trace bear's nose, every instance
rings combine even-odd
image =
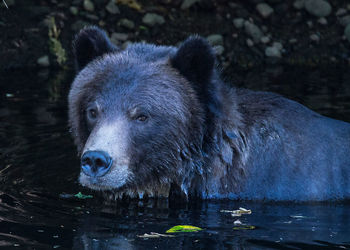
[[[83,172],[87,175],[93,177],[100,177],[104,175],[108,172],[111,167],[112,163],[112,158],[106,152],[102,151],[87,151],[82,155],[81,160],[81,167]]]

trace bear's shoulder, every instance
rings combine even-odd
[[[316,117],[322,116],[296,101],[286,98],[278,94],[270,92],[260,91],[255,91],[244,89],[237,89],[236,93],[237,95],[237,102],[241,112],[247,115],[252,118],[259,116],[266,119],[270,116],[279,117],[281,118],[288,114],[294,116],[311,116]]]

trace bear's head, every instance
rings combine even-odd
[[[138,43],[129,46],[123,51],[111,43],[104,31],[96,27],[88,27],[78,33],[73,44],[77,73],[69,94],[69,121],[72,132],[81,160],[81,172],[79,180],[81,184],[97,190],[111,190],[117,193],[133,196],[146,193],[150,196],[167,196],[171,186],[176,186],[186,193],[190,185],[195,185],[192,180],[194,175],[203,173],[202,162],[205,151],[205,143],[210,140],[209,132],[212,118],[220,108],[215,93],[215,54],[205,39],[195,36],[188,38],[179,48]]]

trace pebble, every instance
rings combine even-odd
[[[289,41],[289,43],[294,44],[298,42],[299,41],[295,38],[291,38]]]
[[[283,49],[283,45],[279,42],[274,42],[272,46],[278,49],[278,50],[282,50]]]
[[[307,24],[309,28],[312,28],[313,26],[313,22],[311,21],[307,21]]]
[[[181,9],[184,10],[189,8],[193,5],[198,2],[200,2],[200,0],[184,0],[181,5]]]
[[[114,0],[110,0],[106,6],[107,7],[105,7],[107,11],[111,14],[119,14],[120,12],[119,8],[118,7],[115,3]]]
[[[147,25],[152,26],[156,26],[154,25],[158,24],[160,25],[165,23],[165,18],[164,20],[163,16],[153,13],[148,13],[143,17],[142,22],[145,23]]]
[[[93,12],[95,10],[93,2],[89,0],[84,0],[83,5],[83,6],[86,11]]]
[[[327,25],[328,23],[327,19],[324,17],[322,17],[318,19],[318,23],[322,24],[323,25]]]
[[[236,3],[232,2],[228,2],[229,7],[233,9],[237,8],[238,7],[240,6]]]
[[[250,47],[254,46],[254,43],[249,37],[246,41],[247,46]]]
[[[339,20],[340,24],[344,26],[348,26],[346,25],[350,24],[350,15],[348,15],[341,17]]]
[[[343,8],[339,8],[336,12],[335,15],[337,16],[341,16],[346,14],[347,12],[347,10]]]
[[[37,64],[42,67],[49,67],[50,65],[49,56],[47,55],[45,55],[37,59]]]
[[[127,41],[128,37],[128,34],[124,33],[117,33],[115,32],[111,34],[111,40],[116,41]]]
[[[242,18],[235,18],[233,21],[234,26],[239,29],[241,29],[244,25],[244,21],[246,21]]]
[[[350,42],[350,24],[348,24],[345,29],[344,32],[344,34],[347,40]]]
[[[276,57],[281,58],[281,53],[279,49],[273,46],[268,46],[270,47],[266,47],[265,51],[265,55],[268,57]]]
[[[270,38],[268,36],[265,36],[261,37],[260,41],[264,44],[266,44],[270,42]]]
[[[267,3],[260,3],[256,5],[256,8],[260,15],[264,18],[268,18],[274,11],[274,9],[270,7]]]
[[[299,10],[304,8],[305,4],[305,0],[296,0],[295,2],[294,0],[293,7],[298,10]]]
[[[74,6],[71,6],[69,9],[70,13],[73,15],[77,15],[78,13],[78,8]]]
[[[85,27],[85,26],[89,26],[90,24],[87,22],[80,20],[79,20],[75,22],[71,25],[71,29],[75,32],[76,32]]]
[[[208,42],[213,46],[220,45],[222,46],[224,44],[223,37],[222,35],[218,34],[211,34],[213,35],[209,35],[207,38]]]
[[[134,22],[128,19],[124,18],[120,20],[119,23],[120,26],[130,29],[134,29],[135,27],[135,26]]]
[[[282,43],[278,42],[273,42],[272,46],[266,47],[265,51],[265,55],[268,57],[276,57],[280,58],[281,56],[281,52],[283,48],[283,47]]]
[[[85,17],[91,20],[97,21],[98,19],[99,21],[99,17],[96,15],[90,14],[86,14]]]
[[[315,42],[319,42],[320,38],[317,34],[311,34],[310,37],[311,40]]]
[[[255,43],[258,43],[263,35],[263,32],[261,31],[259,27],[252,23],[248,21],[245,21],[244,25],[245,31],[247,34],[248,35],[252,38]]]
[[[305,3],[305,9],[311,14],[318,17],[324,17],[329,15],[330,13],[331,15],[332,8],[330,4],[325,0],[306,0]]]

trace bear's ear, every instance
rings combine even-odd
[[[117,51],[119,49],[114,45],[113,45],[109,39],[104,31],[95,26],[91,26],[83,29],[77,34],[73,42],[73,51],[75,59],[76,67],[77,71],[79,71],[83,68],[90,62],[96,58],[104,54]]]
[[[212,48],[206,39],[198,36],[192,36],[185,40],[179,48],[175,55],[171,59],[171,63],[174,68],[178,69],[180,73],[188,79],[188,80],[197,84],[208,84],[214,69],[215,61],[215,54]],[[199,86],[200,88],[206,86]]]

